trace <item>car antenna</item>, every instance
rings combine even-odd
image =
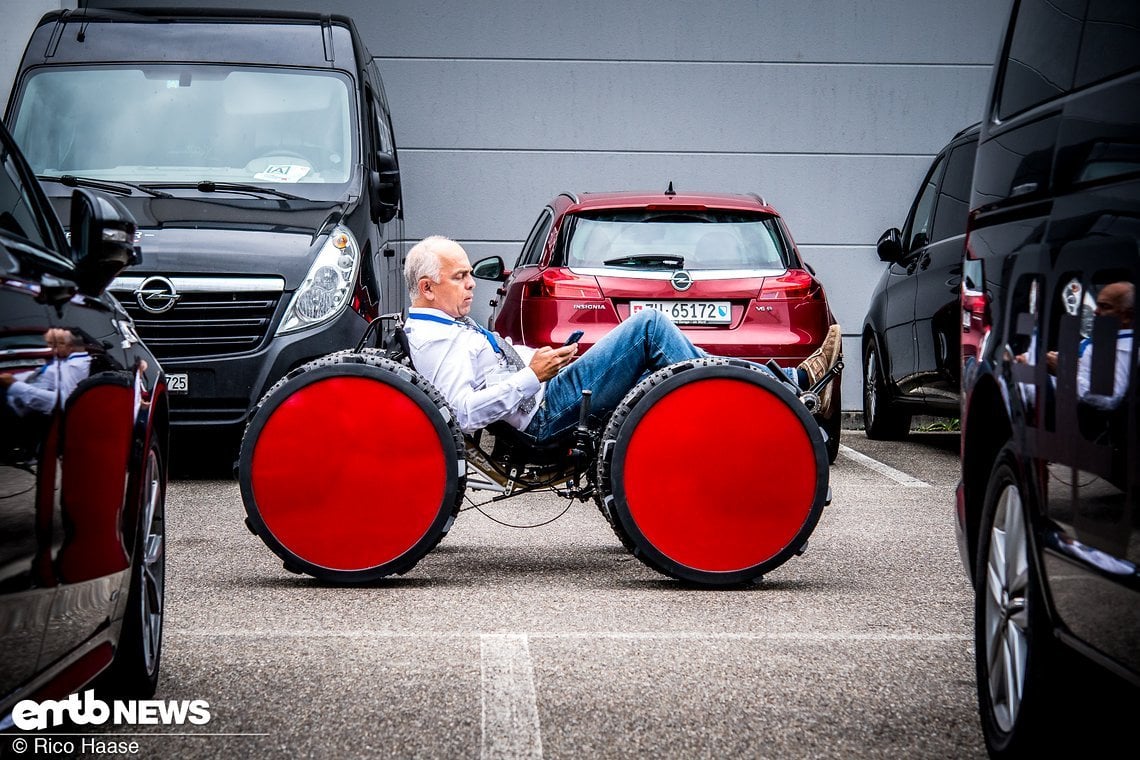
[[[667,196],[675,196],[676,193],[673,186],[673,182],[670,181],[666,190],[664,194]]]

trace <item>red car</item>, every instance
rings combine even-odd
[[[819,348],[833,319],[822,284],[804,261],[779,213],[757,195],[678,193],[671,186],[664,192],[562,193],[551,201],[541,212],[512,270],[497,256],[476,263],[475,277],[501,281],[490,321],[492,329],[528,346],[561,345],[573,331],[582,330],[581,350],[585,350],[625,318],[644,309],[660,309],[670,316],[695,343],[712,354],[794,366]],[[828,435],[828,457],[833,461],[838,451],[841,414],[839,377],[832,384],[831,402],[821,411],[819,420]]]

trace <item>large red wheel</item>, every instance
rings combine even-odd
[[[370,352],[333,354],[293,371],[265,395],[246,430],[239,460],[239,479],[250,528],[281,558],[288,569],[333,582],[365,582],[408,571],[445,536],[459,508],[465,482],[462,438],[441,395],[426,380],[408,368]]]
[[[602,437],[598,476],[602,508],[624,545],[649,566],[672,577],[707,585],[732,585],[754,581],[802,550],[828,499],[828,464],[825,444],[816,422],[789,389],[754,366],[734,360],[710,358],[677,364],[654,373],[633,389],[613,414]]]

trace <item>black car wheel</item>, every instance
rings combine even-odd
[[[979,711],[987,748],[993,757],[1018,757],[1034,751],[1036,743],[1047,739],[1051,733],[1048,724],[1050,685],[1048,678],[1055,666],[1045,618],[1044,599],[1032,551],[1030,527],[1027,516],[1030,495],[1017,474],[1016,459],[1008,446],[998,456],[989,481],[980,529],[975,592],[975,647]]]
[[[876,440],[897,440],[905,437],[909,431],[910,423],[910,415],[899,411],[891,403],[887,390],[880,355],[874,342],[870,342],[865,350],[864,359],[863,410],[864,427],[867,437]]]
[[[102,690],[110,695],[149,698],[155,693],[160,664],[164,603],[165,561],[165,488],[158,445],[152,442],[147,456],[139,494],[139,521],[129,595],[118,646],[114,660],[101,685]]]

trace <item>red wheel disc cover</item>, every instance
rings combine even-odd
[[[441,510],[448,472],[440,437],[427,413],[408,395],[385,383],[361,377],[337,377],[315,381],[299,389],[275,409],[259,435],[252,458],[251,483],[257,509],[267,528],[285,548],[304,560],[333,570],[358,570],[372,568],[400,557],[423,537]]]
[[[736,379],[712,378],[684,384],[663,397],[641,417],[627,447],[622,475],[627,508],[640,531],[653,547],[680,565],[709,572],[741,571],[770,559],[790,543],[807,520],[815,500],[817,469],[811,441],[803,424],[785,402],[761,386]]]

